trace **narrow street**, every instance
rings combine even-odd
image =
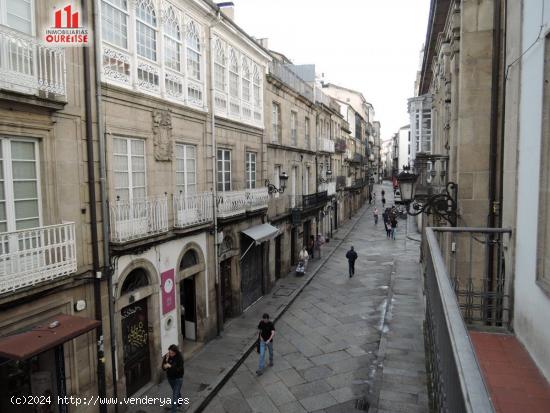
[[[427,412],[426,380],[422,326],[424,316],[421,295],[421,281],[418,263],[418,242],[406,238],[404,220],[400,220],[396,240],[387,239],[381,218],[376,226],[373,221],[372,207],[362,209],[359,221],[312,280],[275,324],[276,334],[274,341],[275,362],[273,367],[267,367],[263,375],[257,377],[258,355],[253,351],[205,409],[209,412],[348,412],[352,411],[387,412]],[[345,253],[353,244],[358,254],[355,277],[349,279]],[[390,184],[385,184],[387,204],[392,205]],[[381,213],[380,192],[382,185],[374,189],[377,193],[377,205]]]

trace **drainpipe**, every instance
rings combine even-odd
[[[490,152],[489,189],[489,210],[487,226],[491,228],[495,227],[497,218],[497,214],[500,215],[500,205],[496,202],[497,172],[498,141],[499,93],[499,86],[501,62],[500,50],[501,44],[501,0],[493,0],[493,31],[492,54],[492,71],[491,94],[490,133]],[[488,254],[487,273],[489,288],[492,289],[494,282],[494,271],[495,249],[491,241],[488,247]],[[504,118],[504,113],[500,115]],[[490,240],[493,241],[493,236]]]
[[[92,105],[92,98],[90,93],[91,81],[89,49],[84,46],[83,51],[84,79],[85,107],[85,119],[87,159],[88,188],[90,211],[90,224],[94,289],[94,295],[95,317],[100,323],[96,329],[97,363],[98,395],[102,398],[106,397],[106,387],[105,378],[103,324],[101,297],[101,281],[102,275],[99,262],[99,254],[97,225],[96,202],[94,161]],[[84,21],[88,21],[88,11],[86,2],[84,0],[82,5]],[[99,410],[101,413],[107,412],[106,405],[100,403]]]
[[[216,14],[215,21],[209,25],[209,38],[210,82],[210,101],[211,127],[212,165],[213,207],[214,242],[215,277],[216,303],[217,336],[219,336],[223,328],[223,324],[221,320],[223,310],[221,300],[221,291],[218,254],[218,242],[217,205],[217,160],[216,156],[215,117],[214,69],[213,48],[213,35],[212,30],[221,20],[221,12],[218,10]]]
[[[110,336],[110,347],[111,377],[113,389],[113,397],[117,398],[118,394],[117,385],[116,341],[114,314],[113,273],[110,263],[109,236],[109,216],[106,171],[106,148],[104,124],[104,120],[102,112],[101,71],[101,43],[97,41],[94,42],[95,88],[95,99],[97,118],[97,132],[99,143],[99,159],[102,222],[103,244],[103,273],[107,275],[108,287],[109,332]],[[99,24],[100,20],[97,4],[93,0],[92,8],[94,32],[98,41],[100,30]],[[114,411],[118,413],[118,405],[114,404]]]

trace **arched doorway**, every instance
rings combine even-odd
[[[148,313],[147,298],[140,299],[139,301],[134,301],[134,293],[150,285],[148,274],[144,268],[136,268],[130,272],[124,280],[119,295],[128,297],[128,304],[121,309],[121,318],[123,353],[123,360],[126,383],[126,392],[127,396],[132,395],[151,380],[151,369],[149,345],[148,320]]]
[[[198,275],[201,270],[201,262],[198,253],[194,248],[190,248],[184,254],[180,261],[179,270],[181,280],[179,284],[180,314],[180,330],[184,339],[196,341],[197,337],[197,291],[196,284]]]

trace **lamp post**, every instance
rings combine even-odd
[[[445,189],[445,192],[432,195],[425,199],[419,201],[416,196],[416,182],[419,176],[404,170],[397,177],[401,198],[407,209],[407,215],[416,216],[422,213],[431,214],[444,219],[452,226],[457,226],[457,207],[456,196],[458,185],[453,182],[448,182]],[[412,211],[410,207],[412,203]]]
[[[288,176],[286,172],[282,172],[279,176],[280,183],[280,187],[278,188],[267,179],[265,181],[265,185],[268,189],[268,193],[270,194],[279,193],[283,193],[286,187],[286,181],[288,180]]]
[[[328,169],[326,173],[326,178],[319,177],[319,183],[326,183],[330,182],[330,181],[332,174],[332,170]]]

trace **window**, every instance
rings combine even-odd
[[[550,247],[550,85],[549,81],[550,77],[550,36],[545,36],[545,42],[543,80],[542,89],[543,87],[542,128],[542,134],[540,140],[541,144],[540,151],[541,155],[540,162],[539,205],[539,210],[536,227],[537,227],[537,277],[538,285],[548,294],[550,294],[550,255],[548,251]]]
[[[217,154],[217,170],[218,180],[217,187],[218,191],[231,191],[231,151],[224,149],[218,149]]]
[[[250,94],[251,81],[250,80],[250,72],[249,65],[247,59],[243,56],[242,63],[242,100],[246,102],[250,102],[251,95]]]
[[[272,142],[279,142],[280,138],[281,128],[281,120],[280,105],[277,103],[273,102],[272,107]]]
[[[296,145],[297,147],[297,113],[292,111],[291,113],[290,122],[290,135],[291,145],[295,147]]]
[[[164,63],[167,68],[177,71],[181,71],[181,35],[179,25],[176,16],[172,7],[169,7],[166,13],[164,24]]]
[[[262,106],[261,101],[261,81],[258,66],[254,64],[254,73],[253,77],[254,91],[254,105],[258,108]]]
[[[137,54],[142,57],[155,61],[157,60],[156,41],[157,20],[154,8],[152,2],[149,0],[139,0],[136,9],[136,36]]]
[[[304,128],[305,130],[305,142],[306,148],[311,149],[310,132],[310,121],[308,117],[306,117],[305,120]]]
[[[103,0],[101,9],[102,23],[102,32],[103,40],[116,46],[126,49],[128,48],[128,7],[127,0]]]
[[[256,188],[256,153],[250,152],[246,152],[246,189],[252,189]]]
[[[229,90],[230,96],[234,98],[238,98],[239,94],[239,71],[238,62],[235,50],[232,49],[230,53],[229,77]]]
[[[201,80],[201,48],[199,30],[196,23],[194,21],[190,21],[187,25],[186,43],[187,47],[187,68],[188,76],[196,80]]]
[[[1,14],[0,19],[0,23],[13,29],[29,35],[33,35],[34,29],[33,21],[34,5],[34,0],[0,0],[0,10]]]
[[[196,193],[197,180],[196,177],[196,145],[179,144],[175,144],[176,174],[176,193],[185,195]]]
[[[37,143],[31,140],[4,138],[0,138],[0,233],[39,227],[41,222],[39,193],[40,183],[39,176]]]
[[[225,73],[226,68],[225,67],[226,63],[225,54],[225,49],[220,39],[216,39],[215,44],[214,72],[214,85],[216,89],[223,92],[225,89],[226,80],[225,79],[226,74]]]
[[[309,194],[309,190],[310,172],[310,168],[308,165],[306,168],[306,172],[304,180],[304,184],[303,193],[305,195]]]
[[[145,199],[146,195],[145,164],[145,142],[139,139],[125,138],[113,138],[113,156],[114,160],[113,164],[114,182],[115,196],[121,200]]]

